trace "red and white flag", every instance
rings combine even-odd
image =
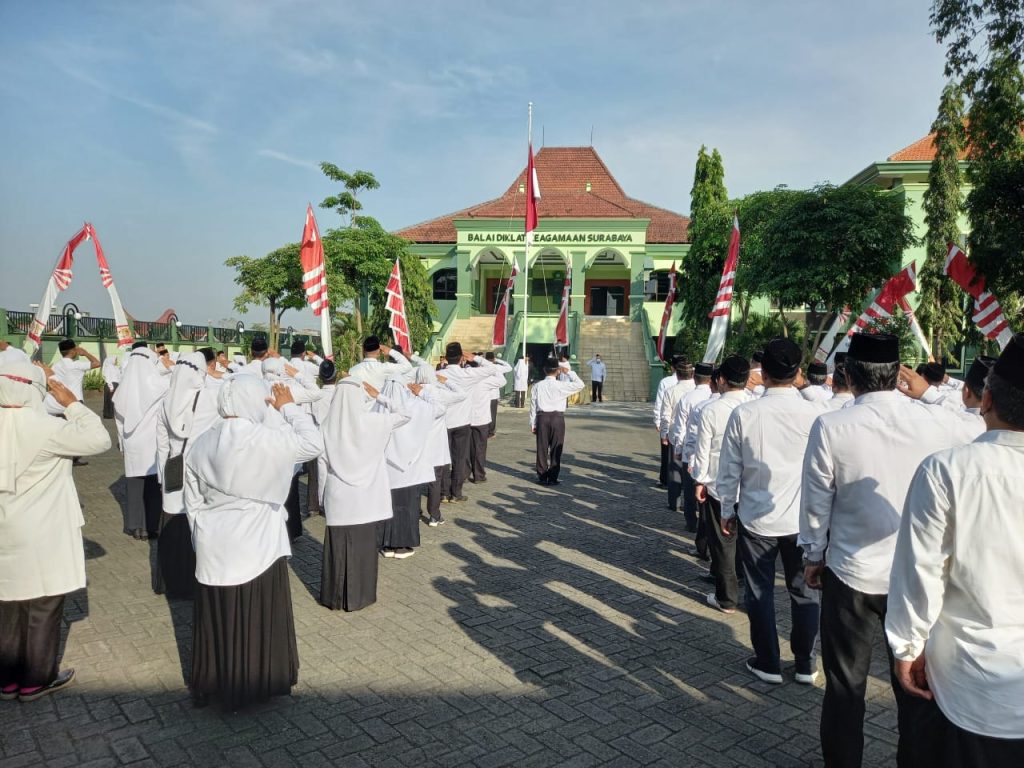
[[[389,326],[395,342],[407,357],[412,354],[410,333],[405,310],[405,306],[400,273],[400,262],[397,257],[386,288],[386,308],[390,314]]]
[[[931,351],[929,341],[915,315],[914,311],[905,295],[899,301],[899,305],[907,319],[918,343],[928,356],[930,362],[934,359]]]
[[[815,360],[819,362],[825,362],[829,356],[829,349],[831,349],[834,337],[844,329],[849,321],[851,310],[849,306],[844,306],[843,310],[837,314],[835,319],[826,333],[822,338],[814,356]]]
[[[966,255],[957,245],[950,242],[943,272],[947,275],[965,290],[974,300],[973,321],[986,338],[997,342],[1001,350],[1007,346],[1013,335],[1002,309],[994,294],[987,290],[984,275],[979,275],[975,267],[968,259]]]
[[[665,361],[665,344],[667,333],[671,320],[674,303],[675,299],[677,274],[674,261],[669,271],[669,281],[668,292],[666,298],[659,333],[657,348],[658,355],[660,360]]]
[[[303,286],[307,301],[315,316],[319,316],[321,320],[321,342],[325,358],[333,360],[331,325],[323,244],[311,204],[308,204],[304,228],[300,244],[300,260],[303,273]]]
[[[513,263],[512,270],[507,280],[503,295],[496,308],[494,328],[492,335],[492,347],[504,347],[506,343],[508,314],[510,299],[514,286],[514,282],[518,274],[517,264]]]
[[[570,272],[567,270],[563,288],[559,317],[555,329],[555,337],[554,341],[555,345],[563,346],[569,344],[568,335],[568,313],[570,300],[571,284]]]
[[[740,234],[738,222],[738,217],[734,214],[733,228],[730,240],[727,258],[725,262],[715,303],[709,315],[712,321],[707,348],[703,359],[704,363],[714,363],[723,349],[725,343],[731,311],[731,304],[740,247]]]
[[[56,301],[59,294],[70,286],[73,275],[72,270],[75,250],[83,242],[92,239],[102,282],[111,299],[117,334],[117,347],[129,347],[134,341],[106,259],[94,228],[90,223],[86,222],[83,226],[67,243],[49,279],[37,312],[30,327],[25,344],[27,352],[32,352],[41,345],[41,341],[48,319],[50,308]]]
[[[828,357],[829,362],[833,361],[836,354],[848,350],[853,335],[866,329],[871,322],[878,319],[890,317],[894,309],[905,296],[916,288],[916,262],[913,262],[888,281],[858,318],[842,340],[836,346]]]
[[[538,225],[537,201],[540,197],[539,183],[535,166],[531,140],[529,145],[528,162],[526,173],[526,203],[525,226],[525,238],[527,249],[533,244],[534,231]]]

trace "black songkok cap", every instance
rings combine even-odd
[[[448,362],[452,364],[458,364],[463,356],[463,350],[461,344],[458,342],[450,342],[445,349],[445,357]]]
[[[559,368],[559,364],[558,360],[553,357],[549,357],[545,359],[543,366],[544,372],[547,374],[557,371]]]
[[[319,376],[323,382],[329,381],[335,379],[337,371],[334,362],[330,360],[324,360],[319,367]]]
[[[709,377],[713,375],[714,371],[714,367],[711,363],[699,362],[694,367],[694,371],[695,375]]]
[[[826,363],[815,361],[809,364],[808,369],[808,375],[827,376],[828,371]]]
[[[979,394],[983,391],[985,384],[985,380],[989,372],[996,360],[996,358],[985,356],[980,356],[975,358],[967,372],[965,379],[966,383],[975,394]]]
[[[751,355],[750,361],[759,364],[763,362],[764,353],[760,350],[755,350]]]
[[[688,375],[692,375],[692,367],[688,361],[684,358],[676,358],[672,367],[677,374]]]
[[[991,371],[1016,388],[1024,390],[1024,333],[1016,333],[994,364]]]
[[[64,339],[59,342],[58,347],[61,352],[65,352],[69,351],[73,349],[77,346],[75,341],[72,339]]]
[[[940,363],[934,362],[924,364],[922,374],[927,381],[932,384],[939,384],[945,379],[945,369]]]
[[[800,347],[790,340],[785,338],[777,338],[768,342],[765,347],[762,362],[763,371],[775,380],[784,380],[793,378],[799,369],[802,357]]]
[[[133,350],[141,348],[148,348],[148,343],[145,341],[137,341],[132,344],[131,349]]]
[[[732,355],[725,358],[720,367],[720,377],[725,379],[729,384],[734,385],[745,384],[749,378],[750,368],[749,362],[743,357],[736,355]]]
[[[216,359],[216,355],[211,347],[203,347],[198,350],[204,357],[207,364],[214,361]]]
[[[363,352],[366,353],[379,350],[381,346],[379,338],[375,335],[371,335],[365,339],[362,345]]]
[[[836,366],[840,366],[844,365],[847,358],[848,354],[847,352],[837,352],[834,357],[834,361]]]
[[[292,342],[290,350],[292,356],[301,356],[306,352],[305,342],[298,340]]]
[[[251,345],[251,352],[258,354],[268,351],[268,342],[266,338],[262,336],[258,336],[253,339]]]
[[[899,354],[899,340],[895,335],[880,333],[876,334],[866,333],[854,333],[848,352],[848,357],[864,363],[898,363],[900,359]]]

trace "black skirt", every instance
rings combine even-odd
[[[300,506],[299,485],[299,475],[293,475],[289,493],[285,503],[287,514],[286,528],[290,539],[293,542],[302,536],[303,530]]]
[[[190,687],[193,694],[220,695],[226,710],[236,710],[248,704],[267,700],[272,696],[289,694],[298,677],[299,663],[286,558],[282,557],[256,578],[242,585],[218,587],[199,584],[194,604],[192,667]]]
[[[196,568],[196,559],[192,541],[191,531],[186,514],[171,514],[161,512],[160,534],[157,543],[157,573],[153,590],[158,594],[164,594],[171,599],[193,599],[197,586],[195,574]]]
[[[420,547],[420,539],[419,520],[420,514],[420,484],[399,489],[391,489],[393,516],[384,522],[381,541],[381,547],[392,549]]]
[[[325,531],[320,603],[333,610],[356,611],[375,603],[378,572],[378,541],[383,523],[372,522],[364,524],[349,526],[328,526]]]
[[[112,397],[117,388],[117,384],[114,384],[112,389],[104,384],[103,389],[103,402],[102,419],[114,419],[115,415]]]

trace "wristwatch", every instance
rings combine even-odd
[[[815,560],[810,559],[805,556],[803,559],[803,567],[815,567],[824,565],[824,559],[823,557],[819,559]]]

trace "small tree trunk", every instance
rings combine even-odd
[[[804,349],[803,356],[806,360],[809,353],[813,354],[817,349],[821,341],[821,338],[824,332],[824,328],[826,321],[829,317],[829,313],[823,313],[819,320],[812,344]],[[805,346],[807,343],[809,337],[805,337]]]
[[[779,311],[779,315],[781,327],[781,333],[784,338],[788,338],[788,328],[786,322],[786,318],[784,309],[780,302]]]
[[[268,332],[268,346],[273,349],[277,348],[276,312],[276,299],[272,297],[269,300],[270,314]]]

